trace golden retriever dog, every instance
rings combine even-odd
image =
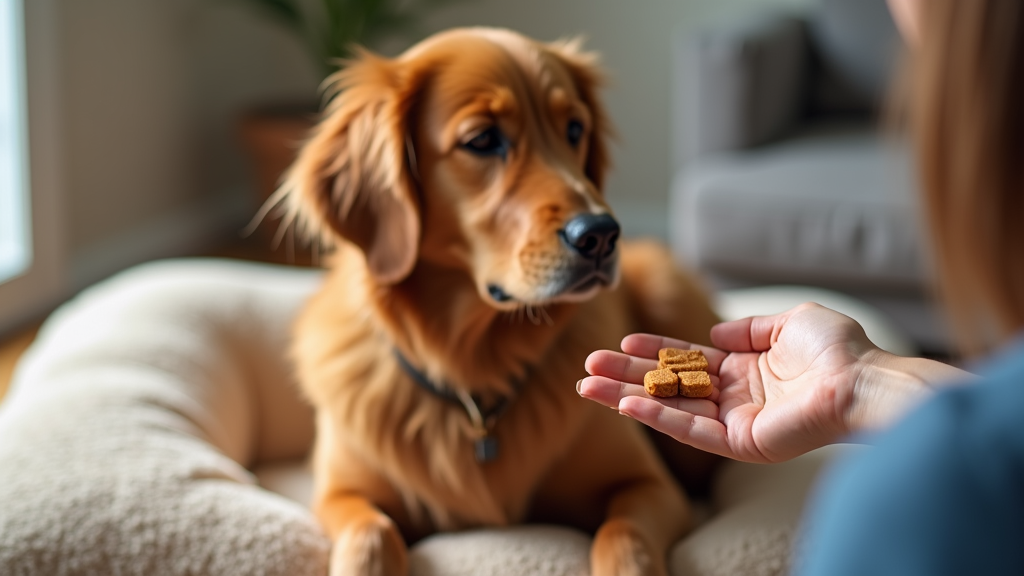
[[[324,283],[300,316],[292,352],[302,387],[318,413],[314,455],[315,511],[333,542],[331,575],[405,575],[408,544],[436,532],[528,522],[561,523],[594,532],[591,571],[598,576],[665,575],[667,550],[689,527],[689,501],[641,426],[576,394],[575,385],[591,350],[613,348],[631,331],[649,330],[703,342],[716,319],[701,291],[660,245],[619,243],[620,229],[601,191],[608,162],[608,123],[597,94],[601,77],[592,57],[572,42],[544,44],[505,30],[471,27],[437,34],[391,60],[363,52],[333,78],[333,97],[277,193],[286,221],[335,246]]]

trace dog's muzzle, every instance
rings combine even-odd
[[[587,299],[598,290],[616,284],[618,276],[618,255],[617,244],[622,230],[619,224],[610,214],[582,214],[571,218],[557,234],[565,249],[565,257],[561,258],[558,267],[546,274],[546,280],[536,293],[527,301],[537,303],[554,300],[578,301]],[[498,284],[491,283],[486,286],[491,301],[501,304],[517,301],[515,297]]]

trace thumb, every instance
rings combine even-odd
[[[710,335],[713,346],[731,352],[760,352],[769,350],[785,323],[793,313],[807,306],[802,305],[782,313],[768,316],[754,316],[732,321],[721,323],[712,327]]]

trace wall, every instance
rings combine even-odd
[[[295,41],[259,15],[244,8],[245,0],[91,0],[59,2],[64,214],[73,285],[78,288],[135,262],[199,249],[218,234],[234,233],[254,211],[248,167],[235,138],[237,115],[247,107],[274,99],[302,99],[316,94],[317,73]],[[779,6],[798,8],[813,0],[516,0],[465,0],[444,9],[425,23],[429,31],[460,25],[508,26],[545,41],[583,33],[588,47],[601,53],[612,80],[605,98],[621,137],[615,149],[615,166],[607,191],[629,234],[666,236],[665,204],[670,175],[670,47],[673,34],[750,11]]]
[[[268,101],[315,97],[318,78],[296,42],[266,19],[248,9],[245,0],[92,0],[59,3],[59,19],[64,157],[64,217],[69,249],[71,289],[83,287],[127,266],[150,259],[200,251],[240,230],[255,210],[247,160],[240,152],[235,130],[239,114],[247,108]]]

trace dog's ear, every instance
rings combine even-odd
[[[421,227],[414,171],[414,152],[409,149],[408,120],[413,90],[397,62],[363,52],[330,80],[333,97],[326,107],[323,118],[287,173],[277,197],[286,205],[286,225],[294,224],[304,231],[328,242],[340,238],[351,242],[363,251],[370,271],[377,281],[387,284],[398,283],[411,272],[417,259]]]
[[[599,58],[596,53],[582,51],[582,38],[549,43],[547,48],[559,58],[570,74],[581,98],[592,114],[592,125],[588,141],[588,151],[585,167],[585,173],[598,190],[603,190],[604,178],[610,166],[609,141],[614,135],[614,130],[599,95],[599,91],[605,85],[605,75],[599,64]]]

